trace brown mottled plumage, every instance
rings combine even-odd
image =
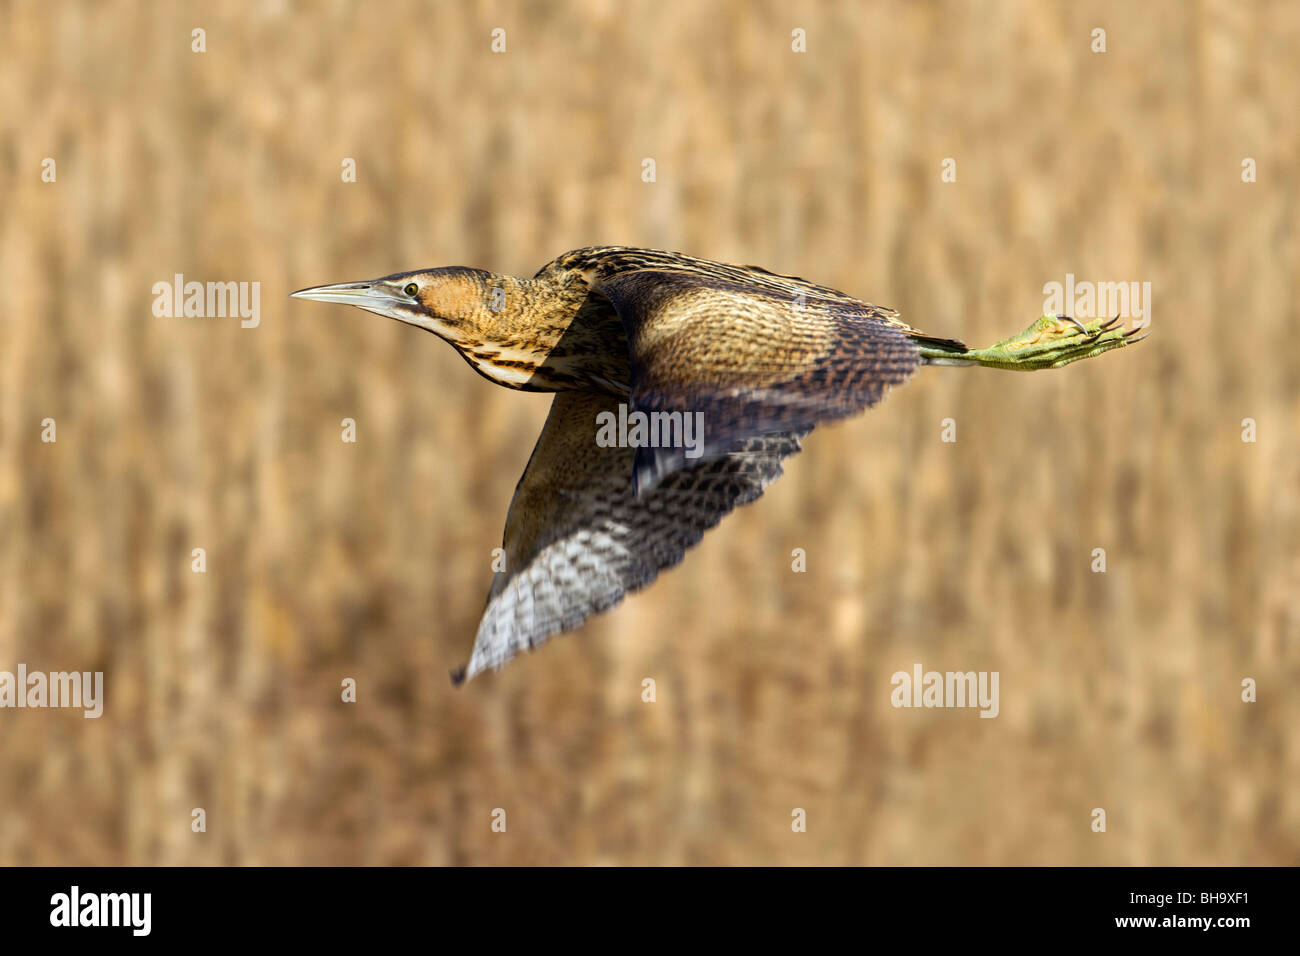
[[[550,414],[514,494],[504,533],[505,568],[495,575],[470,659],[457,682],[491,668],[608,608],[670,567],[728,512],[759,497],[815,425],[854,414],[878,402],[890,386],[901,383],[923,362],[1021,368],[1056,367],[1126,343],[1119,330],[1045,317],[1021,335],[986,350],[969,350],[959,341],[932,337],[903,323],[897,313],[795,277],[653,250],[611,246],[582,249],[560,256],[527,281],[467,268],[445,268],[304,290],[295,296],[354,305],[434,332],[450,343],[481,375],[509,388],[557,392]],[[620,403],[637,412],[702,414],[703,440],[695,447],[603,447],[597,442],[598,414],[618,414]]]

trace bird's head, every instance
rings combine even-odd
[[[291,297],[350,305],[430,331],[455,344],[474,338],[480,328],[491,323],[491,318],[509,308],[514,280],[481,270],[461,267],[447,267],[420,271],[400,273],[370,280],[312,287],[293,292]]]
[[[547,392],[576,387],[603,389],[626,395],[629,374],[625,333],[616,311],[604,300],[589,296],[585,283],[539,290],[534,282],[472,268],[448,267],[389,275],[378,279],[308,288],[292,293],[292,297],[350,305],[433,332],[445,340],[480,374],[496,384],[515,389]]]

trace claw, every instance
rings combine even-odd
[[[1081,333],[1087,335],[1088,331],[1085,325],[1076,318],[1066,315],[1058,315],[1057,318],[1061,320],[1069,321],[1075,325]]]
[[[1138,326],[1124,333],[1124,338],[1128,339],[1140,332],[1144,331],[1148,327],[1142,326]],[[1141,338],[1146,338],[1144,334]],[[1139,341],[1139,339],[1131,341]]]
[[[1084,344],[1090,344],[1097,341],[1100,337],[1110,331],[1120,319],[1120,314],[1099,325],[1095,332],[1090,333],[1081,325],[1079,326],[1089,337],[1084,340]],[[1080,324],[1076,320],[1076,325]]]

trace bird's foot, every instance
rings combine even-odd
[[[972,349],[959,357],[981,366],[1018,370],[1031,370],[1062,367],[1139,341],[1147,336],[1138,334],[1144,327],[1126,329],[1119,323],[1119,316],[1108,320],[1095,320],[1086,323],[1068,316],[1043,315],[1023,332],[984,349]]]

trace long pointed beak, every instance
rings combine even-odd
[[[381,309],[398,301],[387,290],[370,282],[355,282],[320,286],[303,289],[291,293],[291,297],[318,301],[351,305],[367,309]]]

